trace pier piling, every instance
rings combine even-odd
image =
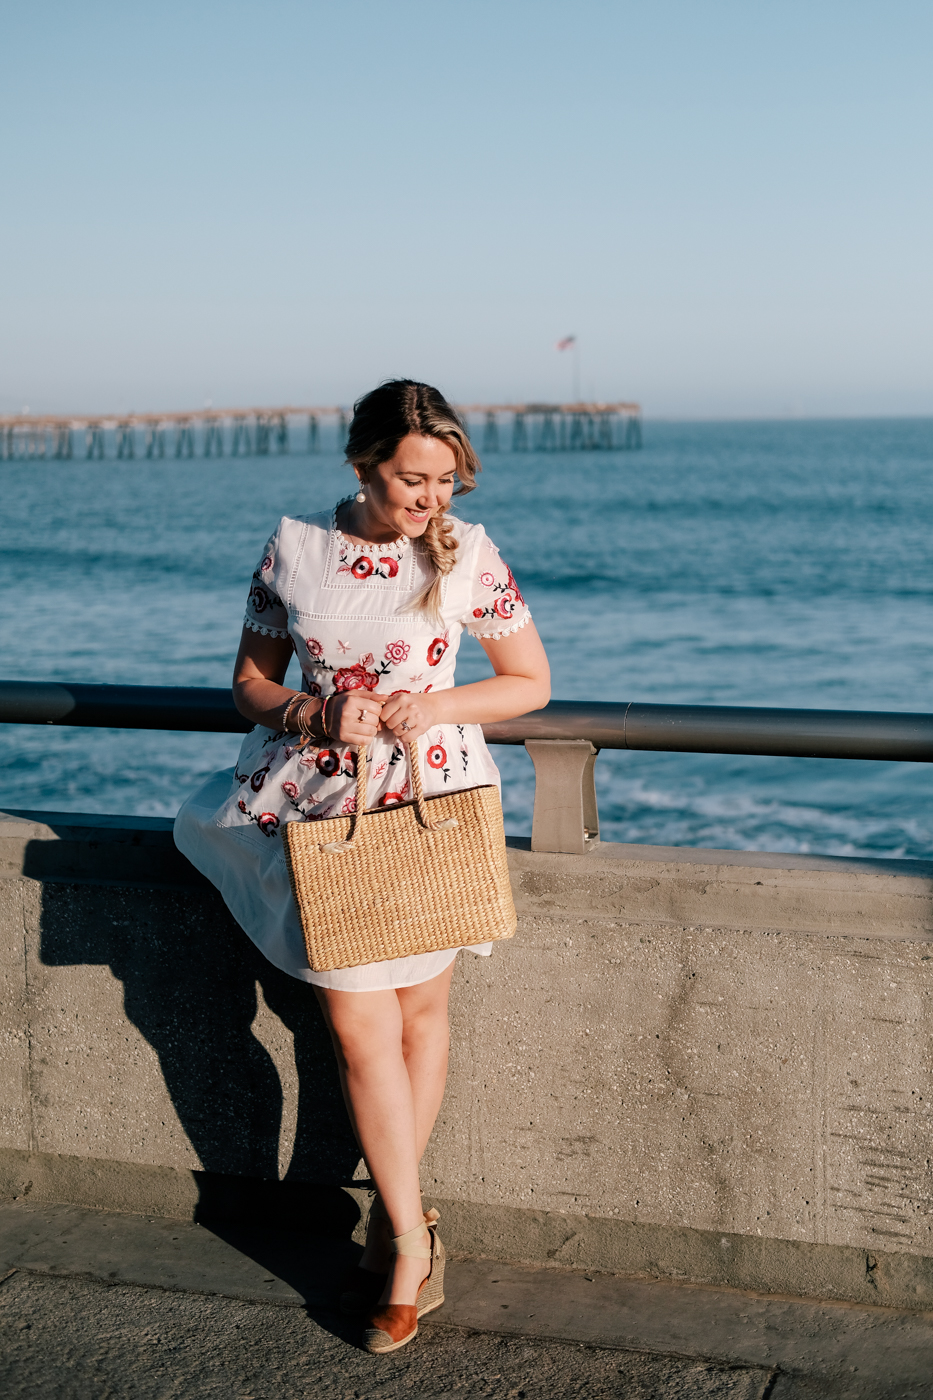
[[[334,445],[339,452],[346,448],[349,412],[343,407],[283,407],[275,408],[209,409],[171,413],[103,415],[0,415],[0,460],[71,460],[74,455],[74,432],[83,430],[86,460],[102,460],[110,454],[119,460],[135,460],[137,429],[143,432],[142,454],[148,461],[166,457],[165,431],[173,431],[173,456],[178,459],[282,455],[291,452],[291,430],[306,422],[305,453],[314,454],[322,451],[322,419],[334,424]],[[629,402],[591,403],[550,403],[465,404],[457,408],[467,429],[481,419],[482,453],[496,454],[503,450],[506,435],[511,452],[630,451],[642,448],[640,405]]]

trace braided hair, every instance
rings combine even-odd
[[[461,495],[473,490],[476,484],[475,477],[481,466],[469,440],[464,423],[439,391],[431,386],[411,379],[398,379],[386,382],[356,401],[349,431],[345,456],[358,472],[364,485],[378,466],[394,456],[402,439],[411,434],[435,438],[445,443],[454,454],[459,485],[454,494]],[[434,578],[417,601],[418,608],[433,617],[439,617],[443,580],[455,566],[458,544],[445,504],[434,512],[421,539],[434,570]]]

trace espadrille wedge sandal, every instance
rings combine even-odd
[[[388,1272],[379,1272],[354,1265],[344,1271],[339,1284],[339,1308],[346,1315],[358,1315],[376,1306],[383,1291],[388,1277]],[[371,1243],[376,1232],[382,1232],[388,1245],[388,1217],[378,1195],[373,1202],[367,1226],[367,1246]],[[425,1224],[434,1223],[439,1217],[437,1211],[425,1212]]]
[[[383,1354],[395,1351],[410,1342],[417,1334],[419,1317],[441,1306],[444,1301],[443,1282],[446,1257],[444,1247],[437,1234],[438,1211],[432,1210],[425,1215],[425,1223],[390,1241],[391,1252],[404,1256],[431,1259],[429,1273],[419,1286],[416,1304],[384,1304],[377,1307],[371,1315],[364,1336],[364,1345],[372,1354]]]

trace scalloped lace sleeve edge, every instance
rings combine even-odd
[[[254,621],[248,615],[244,617],[243,626],[264,636],[270,636],[288,640],[289,636],[289,630],[272,627],[267,627]]]
[[[486,632],[481,632],[468,627],[467,630],[470,635],[480,640],[497,640],[516,632],[525,626],[527,622],[531,620],[531,614],[529,610],[522,619],[511,626],[500,631],[490,633]]]

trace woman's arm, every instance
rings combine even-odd
[[[285,705],[299,693],[282,685],[293,650],[291,640],[262,635],[244,627],[234,670],[233,695],[236,708],[245,718],[274,730],[281,730]],[[365,691],[337,696],[329,706],[327,718],[329,737],[341,743],[369,743],[378,728],[384,697],[373,696]],[[322,700],[312,699],[308,711],[308,718],[321,710]]]
[[[480,640],[496,674],[490,679],[429,694],[402,694],[386,698],[382,711],[382,723],[399,738],[410,742],[435,725],[443,723],[485,723],[512,718],[543,707],[550,699],[550,673],[546,654],[533,622],[529,620],[520,630],[497,640]]]
[[[275,730],[280,728],[285,704],[297,693],[282,684],[293,652],[291,639],[263,635],[244,627],[234,668],[233,697],[237,709],[245,718]]]

